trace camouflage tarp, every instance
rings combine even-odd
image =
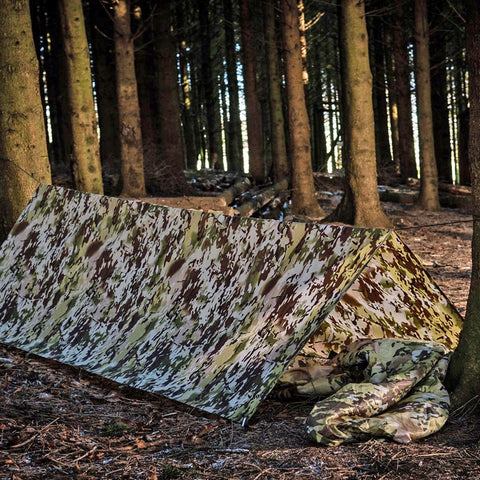
[[[322,445],[337,445],[347,442],[361,441],[372,436],[393,438],[396,442],[405,443],[427,436],[439,430],[448,419],[449,395],[442,383],[447,368],[449,354],[443,345],[432,342],[427,343],[389,339],[358,341],[326,365],[320,366],[311,364],[290,369],[279,382],[285,388],[294,388],[298,394],[320,397],[334,393],[316,404],[306,421],[308,431],[313,439]]]
[[[461,318],[393,231],[257,220],[171,208],[83,193],[58,187],[40,186],[0,249],[0,341],[37,354],[71,364],[137,388],[158,392],[172,399],[235,420],[248,419],[311,337],[311,348],[322,354],[362,337],[381,334],[439,341],[450,347],[456,345]]]

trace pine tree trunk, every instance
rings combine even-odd
[[[52,183],[47,148],[47,142],[39,84],[39,68],[33,40],[29,1],[0,1],[0,70],[1,74],[0,105],[0,241],[3,241],[37,187],[39,183]]]
[[[398,129],[400,141],[399,148],[400,169],[402,180],[405,184],[408,178],[417,178],[417,172],[415,158],[414,142],[412,120],[412,112],[410,90],[410,71],[408,61],[408,53],[406,35],[406,25],[403,8],[404,0],[395,0],[395,4],[393,36],[393,49],[396,77],[396,85],[398,116]]]
[[[249,2],[251,0],[241,0],[240,7],[241,32],[243,56],[243,66],[244,88],[247,117],[247,127],[249,154],[249,171],[255,183],[263,183],[265,180],[265,168],[263,156],[262,119],[261,109],[257,91],[256,72],[255,46],[251,24]]]
[[[469,144],[469,154],[471,165],[473,209],[472,272],[470,288],[464,325],[459,344],[451,360],[447,377],[447,387],[453,390],[452,401],[454,409],[463,406],[467,402],[480,395],[480,357],[478,347],[480,343],[480,35],[480,6],[478,0],[467,0],[467,24],[466,28],[467,58],[469,78],[470,121]]]
[[[284,49],[285,75],[288,104],[288,122],[290,137],[290,155],[292,170],[292,213],[304,216],[318,218],[323,217],[324,213],[315,196],[315,191],[311,159],[310,127],[308,114],[306,106],[304,85],[302,76],[303,68],[300,46],[300,38],[298,9],[296,0],[282,0],[280,4],[281,8],[281,20]]]
[[[184,149],[181,134],[181,116],[177,78],[177,69],[175,41],[171,27],[171,0],[166,0],[159,3],[155,19],[156,49],[158,60],[157,74],[159,102],[159,112],[161,113],[160,126],[161,163],[160,167],[162,182],[162,189],[164,194],[182,194],[186,191],[187,187],[183,171],[185,167]]]
[[[392,164],[392,159],[390,147],[387,108],[386,93],[386,71],[385,67],[384,36],[382,21],[378,16],[374,16],[372,22],[373,44],[373,57],[374,61],[373,76],[373,94],[375,122],[376,157],[378,168],[388,166]]]
[[[448,106],[447,81],[446,58],[446,35],[443,26],[441,22],[445,15],[446,9],[442,8],[445,4],[444,0],[440,2],[436,0],[434,6],[435,12],[429,28],[435,32],[430,36],[429,48],[431,68],[431,92],[432,114],[434,137],[434,145],[439,181],[445,183],[452,183],[453,179],[452,174],[452,155],[450,143],[449,115]]]
[[[137,84],[140,114],[145,176],[147,181],[149,177],[147,172],[154,172],[160,153],[160,141],[158,132],[159,128],[159,114],[155,73],[154,67],[157,56],[153,47],[153,43],[157,33],[153,31],[153,21],[149,16],[151,13],[146,8],[142,10],[141,23],[135,21],[134,30],[142,29],[144,33],[137,38],[134,43],[136,49],[135,58],[135,71]],[[148,22],[146,25],[142,22]]]
[[[269,91],[269,97],[271,117],[271,141],[274,181],[278,182],[286,178],[290,184],[290,168],[287,153],[285,129],[285,123],[282,100],[281,87],[281,81],[279,61],[279,52],[275,24],[274,0],[266,0],[264,4],[265,36],[268,69]]]
[[[224,0],[225,31],[226,69],[228,85],[229,113],[229,121],[227,130],[228,158],[229,169],[238,172],[243,172],[243,147],[241,125],[239,99],[239,92],[237,72],[237,57],[234,24],[234,16],[232,0]]]
[[[218,59],[212,56],[212,42],[213,38],[211,24],[209,16],[209,0],[201,0],[198,2],[199,10],[199,18],[200,22],[202,69],[202,79],[206,108],[208,142],[209,162],[211,168],[221,168],[223,152],[222,151],[220,109],[218,94],[218,85],[216,80],[215,69],[213,65]]]
[[[145,197],[146,193],[145,184],[143,150],[141,130],[141,123],[134,60],[134,47],[130,24],[130,0],[118,0],[114,8],[114,36],[115,48],[117,100],[119,117],[122,184],[122,196],[137,198]]]
[[[390,116],[390,122],[393,157],[393,162],[395,166],[395,170],[398,175],[401,171],[400,146],[398,111],[398,99],[397,82],[394,59],[393,56],[393,38],[390,31],[384,29],[386,46],[385,53],[386,72],[388,88],[388,105]]]
[[[115,88],[111,88],[115,83],[115,62],[114,45],[111,39],[113,35],[113,25],[104,8],[99,2],[92,2],[91,6],[92,10],[90,17],[92,24],[92,46],[93,64],[100,136],[100,153],[103,171],[110,176],[120,175],[120,143],[118,137],[119,128],[117,102]],[[109,194],[120,194],[115,189]]]
[[[428,44],[427,0],[415,0],[415,43],[416,47],[415,64],[415,73],[417,97],[418,123],[419,134],[421,183],[419,202],[421,208],[432,211],[440,208],[438,192],[438,177],[435,157],[431,100],[430,66]]]
[[[370,70],[368,52],[368,38],[365,17],[365,5],[363,0],[341,0],[342,12],[341,19],[342,33],[341,37],[343,45],[342,52],[344,56],[344,82],[345,136],[347,189],[340,211],[348,217],[349,209],[353,215],[353,224],[364,227],[389,227],[391,224],[381,208],[377,183],[377,174],[375,156],[375,143],[374,120],[372,97],[372,78]]]
[[[75,188],[86,192],[103,194],[103,186],[100,156],[100,146],[97,131],[97,123],[94,103],[89,48],[86,34],[83,10],[81,0],[59,0],[60,20],[63,35],[66,63],[66,71],[68,90],[69,115],[71,132],[72,147],[70,151]]]
[[[191,170],[196,170],[197,166],[197,158],[198,154],[194,129],[194,119],[192,99],[191,78],[189,71],[191,68],[190,55],[187,48],[187,33],[186,35],[187,24],[185,18],[185,4],[182,2],[177,2],[176,7],[176,12],[178,27],[177,41],[179,46],[179,61],[181,81],[182,97],[181,105],[182,111],[182,120],[184,128],[184,135],[186,162],[186,167]]]

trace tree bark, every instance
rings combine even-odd
[[[435,0],[435,5],[432,4],[432,19],[429,23],[431,32],[429,46],[430,59],[432,116],[434,136],[434,145],[439,181],[447,183],[453,183],[452,170],[452,155],[450,143],[449,115],[448,106],[447,81],[446,56],[446,39],[445,26],[441,23],[447,11],[445,0]]]
[[[399,145],[399,156],[401,177],[405,184],[409,178],[418,178],[415,160],[414,142],[412,120],[412,113],[410,89],[410,72],[408,60],[408,54],[406,34],[406,25],[403,8],[404,0],[395,0],[395,7],[393,23],[393,50],[396,78],[396,86],[398,117],[398,131],[400,140]]]
[[[419,133],[421,181],[420,188],[419,206],[426,210],[434,211],[440,208],[438,192],[438,175],[435,157],[431,99],[430,65],[428,43],[429,36],[428,31],[427,0],[415,0],[415,43],[416,47],[415,64],[415,73],[417,97],[418,125]]]
[[[97,131],[97,124],[94,103],[89,48],[86,34],[83,10],[81,0],[59,0],[60,17],[66,60],[66,71],[68,90],[68,97],[70,128],[72,141],[70,154],[75,188],[86,192],[103,194],[103,186],[100,157],[100,146]]]
[[[181,194],[185,193],[187,186],[183,171],[185,167],[184,151],[180,123],[181,116],[177,78],[177,70],[175,40],[171,28],[171,0],[161,0],[158,5],[157,14],[155,18],[155,32],[157,36],[156,51],[158,59],[157,79],[158,83],[160,122],[160,155],[161,159],[160,172],[162,183],[162,192],[170,194]]]
[[[92,22],[92,47],[93,65],[100,134],[100,153],[103,171],[109,175],[120,175],[120,145],[118,137],[119,126],[118,119],[118,113],[115,89],[111,86],[115,84],[115,62],[114,45],[111,39],[113,35],[113,25],[104,8],[99,2],[92,2],[90,18]],[[109,194],[118,194],[120,191],[113,191]]]
[[[320,218],[325,215],[316,198],[311,160],[310,125],[306,106],[304,85],[302,76],[303,68],[300,46],[300,38],[298,8],[296,0],[281,0],[281,14],[282,34],[284,46],[285,75],[288,104],[288,123],[290,138],[290,157],[292,169],[292,214]]]
[[[382,21],[378,15],[373,17],[372,22],[373,44],[373,58],[374,62],[373,75],[373,92],[375,125],[376,157],[378,169],[392,164],[392,158],[390,148],[387,108],[386,91],[385,45],[385,36]]]
[[[191,83],[191,76],[188,71],[192,68],[188,46],[188,37],[186,31],[187,27],[185,7],[185,2],[176,2],[176,12],[178,27],[177,39],[179,47],[179,61],[181,81],[182,98],[181,105],[185,147],[186,163],[186,167],[191,170],[196,170],[198,153],[196,142],[194,127],[194,120]]]
[[[114,8],[114,31],[116,74],[116,86],[120,131],[121,170],[122,176],[122,196],[137,198],[145,197],[146,193],[145,184],[143,150],[141,130],[141,122],[134,62],[134,48],[130,22],[130,0],[118,0]]]
[[[263,183],[265,180],[265,168],[263,156],[262,119],[261,109],[257,91],[256,72],[255,46],[251,24],[249,0],[241,0],[240,7],[241,32],[243,56],[243,66],[244,88],[247,117],[247,127],[249,154],[249,171],[255,183]]]
[[[469,77],[470,121],[469,138],[469,156],[471,164],[473,206],[472,274],[470,288],[464,325],[459,344],[452,357],[449,368],[446,381],[448,387],[453,390],[452,401],[454,409],[464,405],[470,400],[480,395],[480,357],[478,347],[480,340],[480,35],[480,2],[476,0],[466,0],[467,18],[466,32],[467,58]]]
[[[206,107],[208,143],[209,161],[211,168],[221,169],[223,162],[223,153],[221,131],[220,111],[218,83],[216,79],[216,69],[213,63],[219,60],[211,53],[216,47],[210,17],[210,6],[208,0],[201,0],[198,2],[199,10],[199,16],[201,32],[202,81],[204,92]]]
[[[227,129],[228,159],[229,169],[238,172],[244,172],[243,161],[243,147],[241,126],[237,69],[237,62],[238,58],[236,48],[234,23],[234,14],[232,0],[224,0],[225,31],[226,67],[228,86],[229,123]]]
[[[341,40],[343,44],[342,52],[344,56],[344,93],[345,125],[346,173],[347,185],[345,194],[338,210],[339,220],[348,221],[352,218],[355,225],[365,227],[391,227],[390,222],[381,208],[377,182],[377,174],[375,156],[375,143],[374,120],[372,97],[372,79],[369,62],[368,51],[368,38],[365,17],[365,5],[363,0],[342,0],[341,27]]]
[[[272,129],[271,130],[271,141],[274,181],[278,182],[283,179],[287,179],[290,184],[290,167],[288,159],[286,142],[285,125],[281,88],[281,79],[279,61],[279,54],[275,24],[275,17],[274,0],[266,0],[264,3],[265,39],[267,56],[269,88],[269,97]]]
[[[0,101],[0,241],[3,241],[34,192],[39,183],[51,183],[50,165],[48,159],[47,142],[39,84],[39,69],[33,39],[29,4],[28,0],[0,1],[0,76],[1,80]]]

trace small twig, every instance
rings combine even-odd
[[[36,439],[34,438],[36,438],[44,432],[52,425],[59,420],[60,417],[58,417],[44,427],[38,432],[34,435],[25,441],[10,447],[11,449],[15,449],[20,448],[30,443]]]

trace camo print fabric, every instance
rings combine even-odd
[[[352,310],[328,317],[375,256],[375,269],[396,268],[395,262],[381,262],[376,255],[393,235],[392,231],[257,220],[166,207],[79,192],[58,187],[41,185],[0,249],[0,341],[39,355],[74,365],[131,386],[155,392],[197,408],[236,420],[248,419],[325,318],[329,318],[329,338],[315,337],[316,350],[326,351],[338,333],[346,344],[364,333],[368,320],[352,317]],[[434,324],[439,337],[446,338],[452,323],[460,323],[460,318],[436,289],[430,303],[429,282],[417,286],[427,291],[414,319],[410,317],[411,303],[401,304],[405,294],[401,282],[380,300],[393,313],[375,320],[384,326],[385,335],[401,336],[405,327],[412,336],[420,325],[418,336],[431,336],[429,326]],[[456,342],[456,330],[452,329],[452,343]],[[367,302],[369,293],[367,288],[362,296]],[[442,308],[435,307],[440,296]],[[382,312],[379,300],[375,311]]]
[[[77,366],[131,386],[159,393],[197,408],[237,420],[250,417],[307,340],[353,282],[388,235],[390,231],[254,220],[172,208],[93,195],[51,186],[41,186],[0,249],[0,340],[31,352]]]
[[[362,441],[372,437],[387,437],[401,443],[406,443],[429,435],[439,430],[448,419],[449,395],[442,383],[448,364],[449,352],[442,344],[386,339],[357,341],[346,351],[339,354],[329,367],[309,364],[304,367],[299,366],[284,375],[279,383],[297,387],[297,392],[304,395],[319,396],[337,391],[316,404],[306,421],[308,432],[317,443],[330,446],[349,442]]]
[[[375,254],[366,267],[308,343],[307,350],[326,358],[331,350],[338,352],[356,340],[367,338],[389,338],[416,339],[441,343],[450,349],[454,349],[457,345],[463,321],[455,308],[430,277],[420,262],[402,241],[396,233],[392,232]]]

